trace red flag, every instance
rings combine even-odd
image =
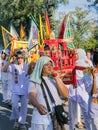
[[[46,39],[50,39],[50,32],[51,32],[50,28],[50,24],[48,16],[48,13],[46,11]]]
[[[64,19],[61,25],[61,26],[58,38],[62,39],[63,37],[66,25],[66,17],[64,17]]]

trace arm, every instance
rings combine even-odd
[[[60,95],[66,98],[68,98],[69,94],[69,90],[68,89],[59,77],[55,77],[54,79],[55,79],[58,89]]]
[[[9,62],[3,67],[2,71],[5,72],[7,72],[7,70],[9,66],[11,63]]]
[[[97,90],[96,83],[96,77],[95,72],[96,74],[96,69],[94,69],[93,72],[93,84],[92,88],[91,95],[96,94]]]
[[[4,66],[2,70],[3,72],[7,72],[9,65],[13,63],[14,59],[12,57],[9,62]]]
[[[43,105],[38,102],[36,98],[36,94],[34,92],[30,92],[29,94],[29,98],[30,102],[33,106],[37,108],[40,114],[43,115],[47,114],[46,109]]]
[[[29,94],[28,97],[29,95],[28,99],[29,97],[30,102],[33,106],[37,108],[40,114],[43,115],[47,114],[46,109],[43,105],[39,103],[36,97],[37,93],[36,86],[34,83],[30,82],[29,83],[29,91],[28,89]]]

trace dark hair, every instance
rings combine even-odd
[[[96,66],[98,63],[98,52],[95,52],[93,56],[93,62]]]
[[[19,55],[23,55],[23,52],[21,50],[17,50],[14,55],[17,57]]]
[[[87,51],[86,49],[86,53],[90,53],[90,52],[89,48]]]

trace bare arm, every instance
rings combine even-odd
[[[8,63],[4,66],[2,70],[3,72],[7,72],[7,70],[10,64],[12,64],[14,62],[14,58],[12,57]]]
[[[8,66],[12,63],[8,62],[2,69],[3,72],[7,72]]]
[[[36,98],[36,93],[32,92],[29,93],[29,98],[30,102],[33,106],[37,108],[40,114],[43,115],[47,114],[46,109],[43,105],[38,102]]]
[[[96,73],[97,69],[96,68],[94,69],[92,75],[93,73],[93,84],[91,94],[93,94],[91,95],[96,94],[97,90],[96,83]]]
[[[59,77],[56,77],[54,78],[58,87],[58,92],[59,90],[60,95],[66,98],[68,98],[69,94],[69,90],[68,89],[63,82]]]

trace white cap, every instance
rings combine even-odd
[[[9,50],[8,49],[5,49],[1,51],[7,55],[9,55]]]

